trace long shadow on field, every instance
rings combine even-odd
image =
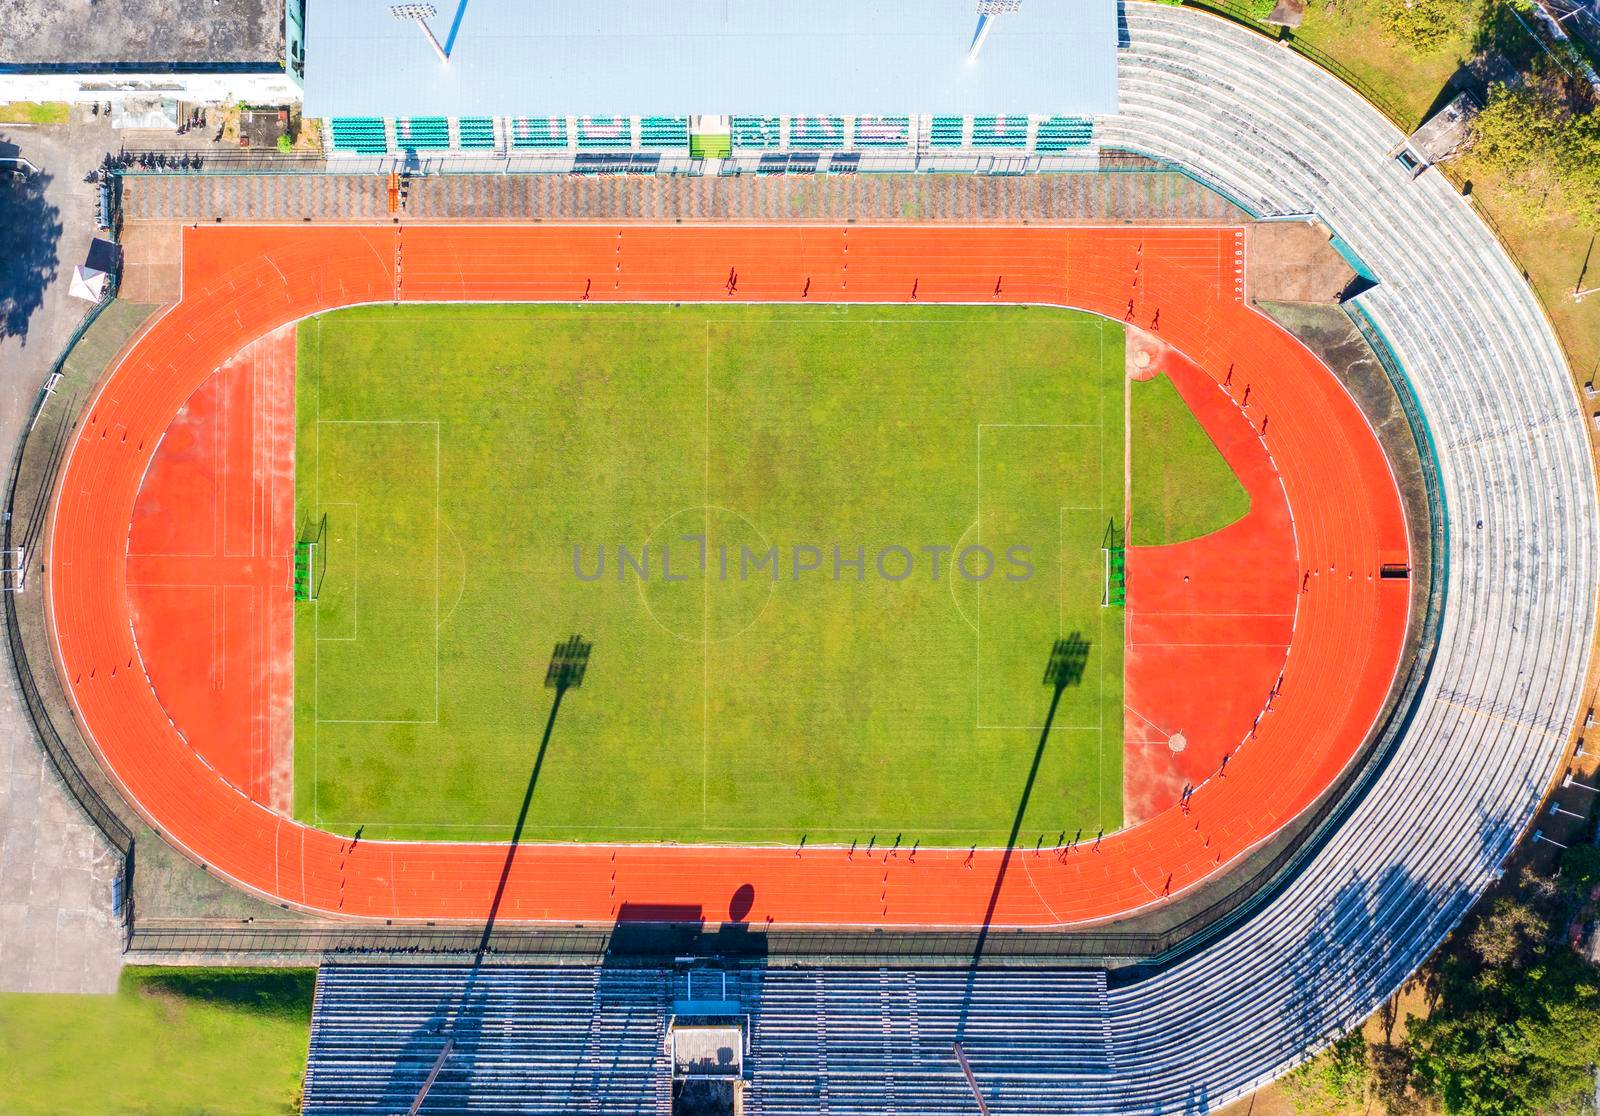
[[[575,635],[568,640],[555,646],[546,676],[546,687],[554,690],[554,697],[510,842],[506,857],[477,951],[477,962],[481,962],[488,949],[494,925],[503,899],[529,811],[531,800],[551,738],[557,714],[567,690],[581,686],[592,644]]]
[[[1041,732],[991,892],[982,925],[977,936],[969,969],[969,980],[957,1028],[958,1036],[964,1035],[976,972],[981,961],[1001,892],[1016,846],[1019,834],[1062,694],[1066,688],[1081,685],[1091,644],[1079,632],[1075,631],[1065,638],[1057,640],[1053,645],[1043,681],[1053,692]]]

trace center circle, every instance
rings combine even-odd
[[[749,518],[734,510],[714,505],[702,505],[675,512],[652,530],[645,541],[649,571],[639,581],[641,597],[652,618],[667,632],[689,643],[710,643],[732,639],[752,627],[766,608],[775,580],[783,575],[783,556]]]

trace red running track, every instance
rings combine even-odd
[[[745,884],[755,891],[745,918],[788,925],[982,925],[1011,926],[1055,926],[1115,917],[1193,887],[1263,840],[1310,804],[1357,752],[1384,700],[1401,656],[1410,585],[1377,577],[1381,563],[1406,560],[1406,528],[1397,492],[1374,434],[1341,386],[1298,342],[1243,304],[1241,230],[1150,229],[543,226],[338,228],[277,227],[186,230],[184,297],[147,330],[106,379],[79,429],[57,491],[48,590],[60,672],[95,748],[129,799],[167,839],[212,870],[278,902],[356,917],[483,920],[507,865],[507,845],[351,841],[295,822],[264,805],[184,741],[163,705],[132,636],[128,536],[142,479],[172,418],[208,377],[252,342],[309,314],[353,303],[396,300],[711,301],[907,301],[915,284],[920,301],[1046,303],[1084,308],[1155,332],[1219,385],[1233,367],[1232,399],[1250,384],[1249,420],[1281,481],[1307,592],[1298,592],[1282,687],[1255,733],[1193,795],[1188,813],[1175,807],[1097,843],[1013,855],[1004,871],[1002,850],[941,850],[847,858],[843,850],[720,847],[523,845],[513,855],[498,916],[503,920],[610,921],[625,904],[699,906],[714,921]]]

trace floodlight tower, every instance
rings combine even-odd
[[[422,30],[441,63],[448,64],[450,59],[432,31],[427,21],[437,14],[436,6],[426,3],[404,3],[390,6],[391,14],[396,19],[415,22]]]
[[[969,64],[975,61],[988,35],[993,17],[1003,14],[1014,13],[1020,9],[1021,0],[978,0],[977,7],[978,20],[974,35],[971,41],[967,60]]]

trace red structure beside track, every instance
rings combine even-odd
[[[1302,345],[1244,303],[1241,229],[1052,228],[500,226],[194,228],[185,231],[183,296],[125,353],[85,412],[58,487],[50,559],[49,603],[62,680],[102,761],[128,798],[165,838],[213,871],[273,900],[322,912],[369,918],[481,920],[488,915],[507,862],[507,845],[352,841],[299,824],[261,803],[263,788],[202,756],[177,730],[135,642],[132,613],[142,588],[129,538],[141,485],[163,435],[197,388],[250,344],[309,314],[353,303],[411,300],[854,301],[923,302],[1046,303],[1087,309],[1156,333],[1220,387],[1233,370],[1228,392],[1254,431],[1268,463],[1275,468],[1290,515],[1299,576],[1282,685],[1255,733],[1193,794],[1187,814],[1174,806],[1100,843],[1011,855],[993,908],[993,926],[1046,927],[1113,918],[1194,887],[1266,838],[1310,804],[1352,759],[1380,711],[1399,662],[1409,603],[1409,582],[1380,578],[1381,565],[1408,559],[1400,499],[1377,439],[1342,386]],[[498,918],[608,923],[624,903],[698,905],[714,920],[744,884],[755,890],[746,920],[791,925],[976,926],[984,922],[1004,852],[932,849],[849,859],[839,849],[524,844],[514,852]],[[1152,577],[1131,557],[1130,578]]]

